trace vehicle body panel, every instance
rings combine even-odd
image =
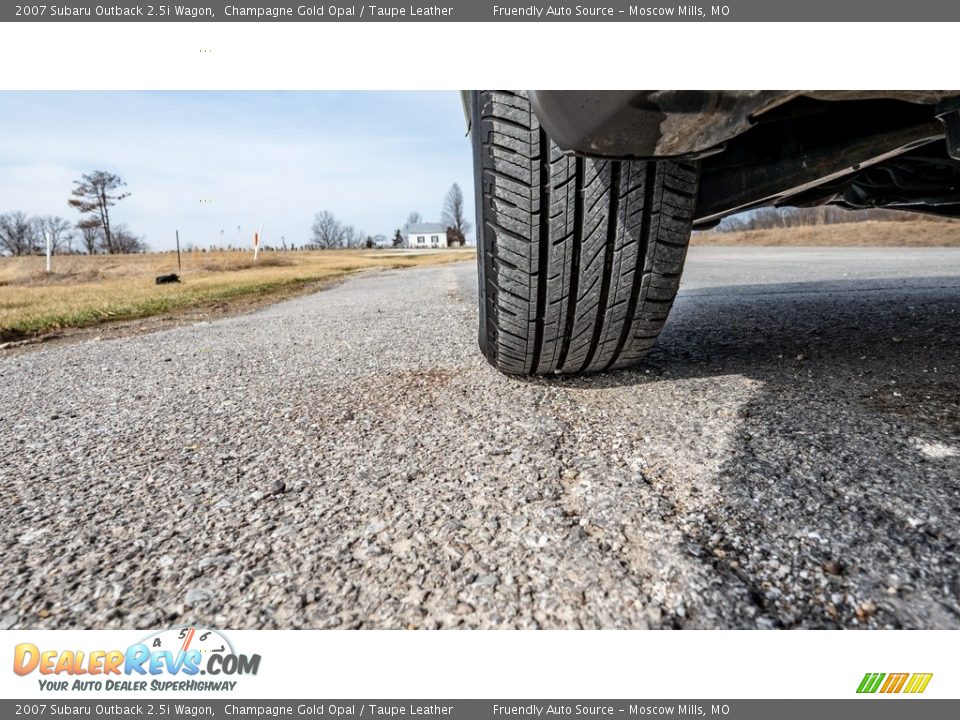
[[[933,105],[956,95],[958,91],[803,91],[766,90],[598,91],[550,91],[529,91],[532,106],[549,137],[563,150],[587,156],[648,159],[675,157],[695,157],[718,151],[723,143],[749,130],[765,114],[798,98],[830,101],[893,100],[919,104]]]

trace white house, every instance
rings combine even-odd
[[[406,244],[408,248],[446,248],[448,245],[446,227],[440,223],[415,223],[407,226],[406,231]]]

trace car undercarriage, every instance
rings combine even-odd
[[[960,217],[960,102],[957,91],[615,91],[602,93],[573,91],[532,91],[531,102],[548,135],[562,149],[586,156],[626,159],[690,159],[699,161],[700,181],[693,227],[709,228],[730,214],[763,206],[812,206],[829,204],[851,209],[888,208]]]

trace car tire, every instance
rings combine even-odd
[[[476,91],[471,96],[471,126],[474,151],[480,303],[480,347],[491,364],[505,373],[519,375],[590,373],[628,366],[640,360],[654,343],[666,319],[678,289],[693,220],[698,174],[696,163],[678,161],[619,161],[576,157],[563,153],[544,133],[524,92]]]

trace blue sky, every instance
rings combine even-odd
[[[262,222],[265,244],[279,244],[281,236],[298,245],[308,240],[314,213],[328,209],[341,220],[371,234],[391,235],[411,211],[419,211],[426,221],[439,221],[444,196],[454,181],[464,189],[469,220],[473,225],[472,162],[459,95],[451,92],[205,92],[0,92],[0,212],[19,210],[32,214],[57,214],[75,222],[80,216],[66,204],[74,179],[97,168],[116,172],[124,178],[131,196],[114,207],[113,218],[145,238],[151,249],[168,249],[174,246],[174,230],[180,230],[181,244],[214,244],[234,242],[238,234],[244,244]]]

